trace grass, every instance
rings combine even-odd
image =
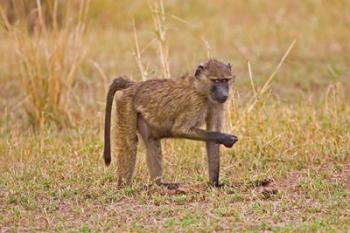
[[[6,29],[13,44],[14,51],[17,55],[17,66],[21,77],[22,85],[25,95],[24,106],[31,124],[36,128],[49,123],[53,122],[62,127],[70,125],[70,115],[68,111],[72,89],[73,84],[76,78],[76,70],[84,54],[81,38],[85,28],[85,20],[88,6],[82,2],[77,10],[77,14],[73,16],[68,15],[69,11],[72,7],[72,2],[63,3],[58,6],[58,1],[54,1],[51,20],[45,19],[44,15],[43,4],[48,2],[37,1],[37,25],[30,27],[28,26],[25,13],[17,14],[17,23],[11,23],[5,13],[1,14]],[[59,20],[58,12],[67,18]],[[34,12],[30,12],[27,14],[34,14]]]
[[[6,31],[1,32],[0,52],[7,55],[0,58],[0,108],[4,110],[0,116],[0,231],[9,232],[47,231],[90,232],[339,232],[350,232],[350,139],[349,72],[350,62],[348,1],[329,2],[311,0],[302,2],[219,1],[220,4],[199,1],[175,2],[164,2],[166,28],[158,26],[157,33],[166,33],[166,40],[158,40],[154,30],[154,20],[163,20],[159,11],[150,11],[157,5],[150,5],[145,1],[104,1],[91,1],[86,32],[82,34],[80,44],[86,53],[77,66],[71,96],[64,110],[72,113],[73,126],[60,129],[53,124],[44,125],[37,131],[32,131],[24,106],[27,93],[23,92],[22,79],[13,41]],[[117,189],[114,160],[108,169],[102,162],[102,143],[104,104],[107,85],[115,75],[127,74],[135,80],[149,77],[179,76],[186,72],[192,72],[196,64],[206,59],[208,54],[230,62],[238,76],[226,116],[225,131],[232,132],[240,138],[233,149],[223,149],[221,175],[221,181],[226,185],[220,189],[212,189],[207,186],[207,165],[203,143],[183,140],[167,140],[163,142],[165,179],[184,183],[180,189],[173,191],[149,185],[144,150],[141,145],[133,187]],[[296,43],[274,76],[267,90],[264,86],[294,39]],[[170,54],[166,63],[159,59],[160,51]],[[43,93],[38,87],[34,94]],[[256,92],[258,99],[252,106]]]

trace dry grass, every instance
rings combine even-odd
[[[17,22],[12,24],[9,21],[6,15],[2,13],[2,18],[16,54],[16,65],[20,71],[22,85],[25,95],[24,106],[30,122],[35,128],[53,122],[62,127],[71,125],[71,103],[70,99],[73,85],[76,79],[77,69],[84,55],[84,50],[82,42],[82,38],[86,22],[86,16],[88,8],[88,1],[83,1],[79,6],[72,9],[74,6],[71,1],[59,4],[58,1],[54,1],[52,9],[47,9],[50,20],[45,19],[41,1],[37,1],[35,8],[38,13],[33,27],[29,27],[26,21],[27,17],[21,15],[17,15]],[[20,12],[24,12],[26,8],[26,2],[19,5]],[[59,21],[58,12],[65,17]]]
[[[78,23],[55,30],[46,30],[46,34],[15,34],[23,43],[16,42],[16,37],[8,37],[8,32],[1,32],[0,52],[7,56],[0,58],[0,108],[4,110],[0,117],[0,232],[51,231],[92,232],[348,232],[350,228],[350,134],[349,77],[350,73],[349,18],[347,1],[328,2],[311,0],[300,2],[225,1],[209,2],[198,1],[172,2],[123,1],[104,0],[91,2],[86,33],[75,34]],[[226,116],[225,131],[234,132],[240,139],[233,149],[223,149],[221,177],[225,187],[221,189],[210,189],[207,185],[207,169],[205,153],[202,143],[183,140],[163,141],[165,180],[183,182],[182,187],[174,192],[149,185],[142,145],[139,153],[134,185],[120,190],[116,188],[115,163],[107,169],[102,162],[102,127],[106,86],[115,75],[127,74],[135,80],[157,77],[180,76],[186,71],[192,72],[196,64],[204,60],[208,55],[231,62],[237,74],[237,80]],[[55,107],[69,114],[75,123],[74,127],[58,129],[49,124],[43,124],[39,133],[30,130],[26,113],[30,94],[38,97],[44,106],[51,107],[51,103],[59,94],[49,91],[48,86],[57,84],[51,80],[68,81],[68,77],[74,80],[60,92],[66,98]],[[22,83],[30,73],[36,74],[37,83]],[[30,106],[29,110],[44,114],[49,110]],[[57,51],[56,58],[47,55]],[[68,76],[74,65],[74,75]],[[81,57],[82,51],[86,51],[85,58]],[[27,59],[35,63],[24,63]],[[22,56],[15,53],[16,48]]]

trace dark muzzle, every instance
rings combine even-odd
[[[213,97],[216,101],[220,103],[224,103],[228,98],[229,91],[228,86],[226,83],[218,83],[220,84],[216,84],[213,88]]]

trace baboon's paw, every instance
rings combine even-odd
[[[238,138],[234,135],[232,135],[226,134],[224,138],[223,137],[223,141],[222,144],[226,147],[231,148],[238,140]]]
[[[166,189],[173,190],[178,189],[180,187],[180,183],[162,183],[159,185],[168,188]]]

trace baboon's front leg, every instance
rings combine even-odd
[[[220,158],[219,145],[211,142],[207,142],[206,145],[208,161],[208,170],[209,180],[209,184],[215,187],[218,187],[219,185],[220,162]]]
[[[219,187],[220,160],[220,154],[219,145],[215,143],[211,142],[206,142],[206,146],[208,161],[208,166],[209,184],[215,187]],[[207,126],[207,130],[211,130],[220,131],[222,127],[223,121],[223,110],[222,108],[220,109],[213,109],[217,111],[210,111],[208,114],[206,121]]]
[[[185,112],[178,116],[172,128],[170,137],[179,138],[183,138],[195,140],[199,140],[207,142],[210,142],[218,144],[222,144],[227,147],[232,147],[237,140],[236,136],[219,132],[215,127],[209,128],[205,130],[195,127],[191,125],[192,123],[191,119],[197,118],[199,116],[193,115],[194,116],[189,115]],[[212,117],[214,122],[221,117],[221,113],[223,111],[221,106],[219,107],[212,107],[215,109],[211,109],[207,118],[211,120]],[[220,117],[216,116],[218,114]]]
[[[176,138],[185,138],[195,140],[199,140],[207,142],[215,143],[216,144],[222,144],[226,147],[232,147],[237,140],[236,136],[215,131],[210,131],[204,130],[197,128],[193,128],[189,129],[178,129],[175,131],[173,131],[173,135],[172,136]]]

